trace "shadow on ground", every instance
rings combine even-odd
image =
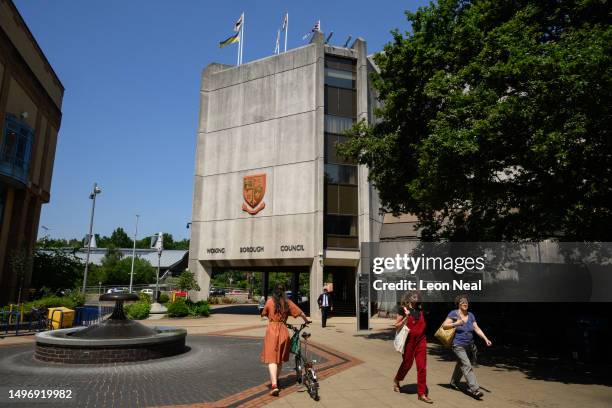
[[[612,366],[604,364],[585,363],[561,358],[555,354],[527,347],[513,346],[494,346],[488,349],[479,341],[477,364],[489,367],[493,367],[495,371],[520,371],[529,379],[558,382],[569,384],[579,384],[602,385],[612,387]],[[432,341],[434,336],[428,334],[428,354],[440,361],[455,362],[455,356],[451,350],[447,349]],[[360,336],[366,339],[375,339],[392,341],[395,335],[394,328],[380,330]]]
[[[477,364],[482,366],[493,367],[495,371],[520,371],[529,379],[558,382],[569,384],[582,384],[612,386],[612,367],[605,365],[589,364],[562,359],[554,355],[550,355],[543,351],[533,350],[525,347],[495,346],[488,348],[479,343],[478,348]],[[430,344],[428,351],[429,355],[436,357],[440,361],[455,362],[455,357],[452,351],[437,344]]]
[[[365,334],[359,334],[354,336],[362,337],[366,339],[390,340],[392,341],[394,338],[395,334],[395,330],[393,328],[389,328],[387,329],[379,330],[363,335]]]

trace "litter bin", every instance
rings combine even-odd
[[[72,327],[73,322],[75,314],[74,310],[64,307],[56,307],[48,309],[48,318],[51,322],[53,329],[66,328]]]

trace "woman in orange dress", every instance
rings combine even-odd
[[[261,356],[261,361],[268,365],[271,383],[271,390],[270,395],[279,396],[279,389],[277,383],[278,376],[282,368],[282,363],[289,360],[290,346],[289,333],[285,323],[289,315],[296,318],[301,317],[306,324],[310,323],[306,316],[298,306],[290,300],[286,299],[283,285],[278,284],[275,287],[271,298],[267,300],[261,314],[262,317],[267,316],[269,321],[264,340]]]

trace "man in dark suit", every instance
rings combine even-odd
[[[333,311],[333,304],[331,296],[328,292],[327,288],[324,288],[322,293],[319,297],[317,302],[322,314],[322,327],[326,327],[326,322],[328,317],[329,311]]]

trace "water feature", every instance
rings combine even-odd
[[[186,351],[185,342],[186,330],[174,327],[164,326],[148,327],[136,321],[127,319],[123,307],[124,302],[138,300],[138,295],[130,293],[111,293],[100,295],[100,301],[115,301],[115,308],[109,318],[91,326],[55,330],[38,333],[36,339],[35,359],[42,361],[70,364],[109,364],[123,362],[140,361],[177,355]]]

